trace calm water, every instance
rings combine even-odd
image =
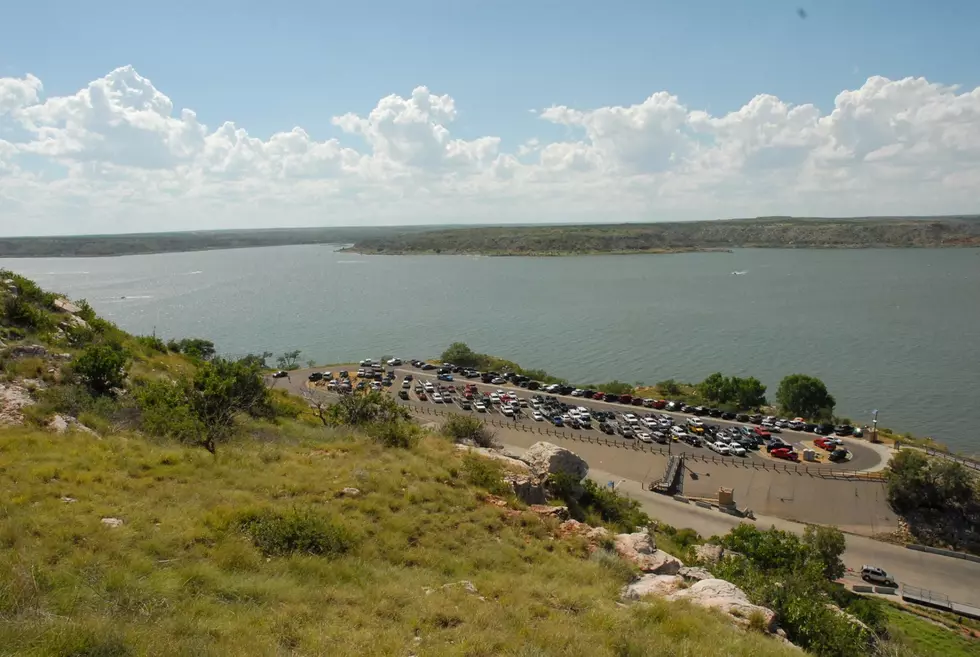
[[[6,259],[0,265],[32,277],[44,286],[83,299],[127,330],[164,336],[199,336],[213,339],[226,354],[302,349],[303,357],[329,363],[392,354],[404,357],[434,357],[452,340],[578,381],[593,382],[617,378],[624,381],[699,380],[713,371],[760,377],[773,394],[782,375],[801,371],[821,377],[838,399],[838,411],[863,423],[877,407],[882,426],[933,436],[964,452],[980,451],[976,430],[980,422],[980,250],[739,250],[734,253],[564,258],[371,257],[335,252],[331,246],[303,246],[95,259]]]

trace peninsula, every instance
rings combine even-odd
[[[549,256],[605,254],[668,253],[699,251],[722,251],[742,247],[767,248],[859,248],[980,246],[980,215],[930,218],[896,217],[879,217],[842,219],[775,217],[711,221],[628,224],[508,226],[419,231],[414,233],[391,233],[359,240],[347,250],[365,254],[455,254],[501,256]]]

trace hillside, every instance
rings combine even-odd
[[[569,451],[543,443],[520,459],[462,449],[459,442],[492,442],[483,425],[421,426],[385,393],[355,393],[318,406],[265,386],[264,355],[223,361],[208,340],[132,336],[96,315],[84,301],[71,303],[10,272],[0,275],[0,656],[261,655],[558,655],[562,656],[683,655],[764,657],[801,654],[785,637],[821,656],[939,654],[916,648],[926,622],[900,614],[901,634],[889,639],[892,625],[877,602],[849,594],[831,581],[841,569],[842,533],[827,527],[808,538],[744,526],[710,542],[694,533],[657,524],[634,502],[583,478],[588,466]],[[969,654],[972,640],[947,632],[941,636],[944,657]],[[734,548],[742,557],[702,559],[702,555]],[[528,490],[548,497],[548,504],[532,504],[523,494]],[[704,567],[681,570],[678,558]]]
[[[946,247],[951,246],[980,246],[980,217],[943,218],[933,219],[903,218],[817,219],[769,218],[738,220],[638,224],[472,228],[428,231],[410,234],[393,233],[358,240],[349,250],[367,254],[433,254],[534,255],[538,256],[596,254],[661,253],[707,250],[722,250],[739,247],[814,248]]]

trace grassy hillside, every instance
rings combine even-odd
[[[612,655],[637,654],[774,655],[793,653],[761,635],[739,633],[718,617],[696,609],[663,604],[621,609],[615,599],[630,570],[588,557],[583,543],[552,540],[549,526],[535,516],[489,505],[466,462],[444,442],[428,438],[414,451],[387,450],[353,433],[306,431],[294,426],[270,445],[260,429],[212,457],[204,451],[120,436],[103,439],[80,435],[64,438],[15,429],[0,433],[0,479],[5,495],[0,517],[0,654],[151,655],[211,654],[382,655]],[[110,517],[124,521],[116,528],[101,522]],[[468,579],[477,592],[452,583]],[[357,487],[358,496],[343,495],[344,487]]]
[[[359,239],[350,250],[371,254],[413,254],[560,255],[615,253],[671,252],[742,247],[823,248],[980,246],[980,221],[975,217],[926,219],[908,218],[818,219],[772,218],[741,220],[636,224],[467,228],[406,234],[395,233]]]

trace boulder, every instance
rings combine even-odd
[[[70,425],[69,421],[64,417],[60,415],[54,415],[47,425],[48,429],[57,433],[64,433],[69,429]]]
[[[644,572],[665,575],[674,575],[685,565],[673,556],[656,548],[655,542],[647,532],[639,532],[630,534],[620,534],[615,536],[615,548],[617,553],[626,560],[634,564]]]
[[[760,615],[763,620],[765,630],[770,633],[774,631],[775,623],[775,612],[767,608],[752,604],[744,592],[732,583],[718,579],[705,579],[694,584],[689,588],[680,590],[667,595],[666,600],[687,600],[694,604],[707,608],[720,610],[733,618],[735,622],[743,626],[749,626],[752,615]]]
[[[45,356],[47,352],[46,348],[40,345],[17,345],[10,348],[10,355],[13,357],[21,357],[28,356],[32,357]]]
[[[530,474],[510,473],[506,473],[503,477],[506,482],[510,484],[516,496],[524,503],[530,505],[544,505],[547,501],[544,485],[541,479]]]
[[[569,511],[567,506],[553,506],[545,504],[532,504],[529,509],[532,512],[542,517],[549,517],[554,518],[560,521],[566,521],[569,517]]]
[[[360,495],[361,491],[354,487],[344,487],[340,492],[340,496],[349,497],[356,497]]]
[[[552,474],[564,473],[569,475],[576,481],[580,481],[586,477],[589,469],[587,463],[581,458],[569,450],[547,442],[537,442],[526,451],[523,459],[530,467],[533,473],[542,477]]]
[[[54,300],[54,305],[57,309],[67,313],[74,314],[81,312],[81,308],[64,298],[59,298]]]
[[[621,598],[625,600],[638,600],[648,595],[653,595],[662,597],[670,594],[682,588],[684,581],[681,577],[674,575],[666,575],[647,574],[622,588]]]
[[[605,527],[593,527],[585,533],[586,538],[591,542],[597,543],[606,539],[610,536],[610,532]]]
[[[122,526],[124,523],[122,519],[113,517],[105,517],[101,519],[101,523],[111,528],[116,528]]]
[[[709,564],[717,563],[723,559],[741,556],[739,553],[728,550],[719,545],[707,544],[695,546],[695,556],[697,560],[702,563]]]
[[[705,569],[698,567],[689,567],[685,566],[679,570],[677,574],[687,580],[692,580],[699,581],[709,579],[713,579],[714,575]]]

